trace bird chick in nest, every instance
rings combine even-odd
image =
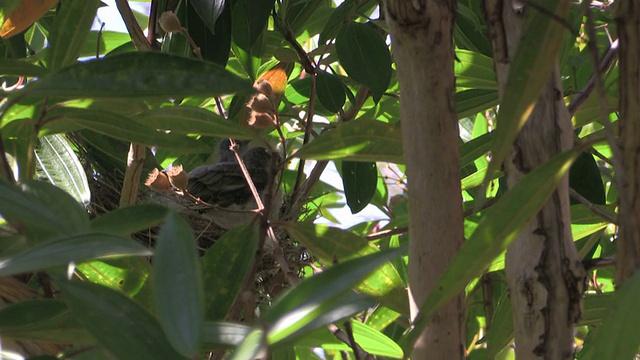
[[[191,211],[199,213],[201,217],[211,221],[221,229],[227,230],[249,222],[255,218],[258,207],[245,177],[237,161],[229,140],[225,139],[221,143],[219,149],[219,162],[212,165],[206,165],[195,168],[186,175],[187,179],[186,186],[176,186],[177,182],[173,181],[178,175],[185,176],[179,167],[181,174],[168,174],[168,182],[166,174],[155,171],[153,181],[147,185],[154,190],[166,193],[172,193],[185,196],[174,198],[177,202]],[[279,156],[262,147],[256,147],[248,148],[247,142],[237,141],[237,150],[260,196],[264,206],[270,207],[270,216],[273,220],[278,215],[282,202],[282,195],[276,183],[277,168]],[[265,204],[266,187],[271,183],[271,204]],[[177,191],[168,186],[170,182]]]

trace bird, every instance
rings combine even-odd
[[[228,207],[234,205],[241,205],[248,202],[253,196],[233,152],[229,148],[223,149],[225,144],[220,145],[220,156],[221,162],[213,165],[202,166],[194,169],[188,173],[188,182],[187,191],[192,195],[209,204],[221,207]],[[264,191],[268,184],[275,176],[275,170],[270,168],[272,163],[272,155],[263,147],[254,147],[245,151],[241,157],[258,192]]]

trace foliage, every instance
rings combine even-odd
[[[176,2],[153,0],[156,14],[136,13],[128,25],[155,30],[148,51],[136,51],[137,44],[128,34],[91,28],[100,1],[67,0],[30,13],[17,10],[32,3],[24,0],[0,4],[0,22],[23,26],[1,34],[0,153],[0,275],[32,296],[11,298],[0,280],[0,296],[8,304],[0,310],[0,333],[3,339],[68,344],[56,349],[68,358],[199,358],[212,351],[238,360],[257,357],[313,359],[370,354],[384,358],[403,358],[434,312],[455,294],[466,289],[468,358],[508,358],[513,334],[504,270],[504,249],[542,206],[560,177],[570,171],[570,184],[582,197],[572,205],[572,234],[585,265],[614,255],[617,192],[609,147],[605,144],[596,96],[586,91],[593,67],[585,41],[596,41],[602,55],[610,49],[609,36],[616,38],[610,11],[598,5],[588,10],[598,25],[597,39],[585,39],[581,4],[535,13],[501,103],[483,19],[477,1],[459,0],[455,34],[456,110],[460,121],[461,177],[465,211],[465,243],[427,301],[413,327],[409,327],[407,291],[407,197],[404,186],[402,142],[398,86],[385,23],[378,15],[377,1],[286,0],[253,2],[246,0],[182,1],[176,9],[166,8]],[[207,249],[199,249],[192,226],[172,208],[146,203],[98,210],[86,201],[121,189],[126,162],[130,142],[147,146],[144,171],[180,163],[189,169],[203,164],[221,138],[260,141],[284,155],[279,178],[285,204],[277,221],[257,220],[228,231]],[[517,187],[505,189],[497,163],[488,163],[489,150],[502,161],[536,97],[556,53],[561,61],[564,97],[572,113],[577,145],[529,174]],[[592,269],[583,318],[575,336],[578,358],[617,358],[634,355],[639,344],[637,335],[634,306],[638,275],[614,293],[612,268]],[[274,249],[277,266],[268,274],[290,289],[267,292],[250,307],[240,301],[266,276],[259,273],[269,226],[285,236],[295,249],[302,270],[287,274],[287,249]],[[365,221],[349,229],[313,223],[318,217],[334,220],[330,210],[341,205],[339,191],[318,179],[330,160],[339,166],[347,205],[354,214],[369,204],[386,215],[384,220]],[[251,83],[261,78],[272,83],[276,126],[247,126],[247,103],[257,94]],[[605,76],[608,122],[617,125],[617,66],[609,64]],[[174,10],[184,31],[165,33],[156,22],[164,10]],[[136,233],[153,229],[155,236],[144,243]],[[314,159],[312,171],[302,171]],[[185,34],[198,46],[195,52]],[[548,14],[567,20],[561,24]],[[623,329],[613,321],[626,321]]]

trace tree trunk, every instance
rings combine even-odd
[[[573,325],[581,314],[581,305],[583,270],[572,239],[567,174],[544,207],[508,248],[506,259],[506,270],[513,312],[517,359],[573,359]],[[557,154],[572,147],[573,131],[568,112],[563,102],[559,71],[557,63],[526,124],[521,131],[503,168],[510,188],[520,181],[525,175]],[[493,47],[496,73],[501,94],[506,84],[510,65],[509,61],[514,58],[521,37],[523,21],[522,9],[512,0],[488,0],[484,3]]]
[[[442,273],[463,242],[463,219],[460,183],[459,138],[457,118],[454,107],[455,80],[453,68],[454,56],[452,36],[455,13],[455,1],[425,1],[387,0],[384,4],[386,17],[390,30],[400,86],[401,120],[410,205],[409,279],[410,285],[411,313],[412,319]],[[415,359],[447,359],[464,358],[464,298],[461,294],[435,316],[431,324],[419,339],[411,355]]]
[[[640,60],[637,56],[640,52],[640,0],[627,0],[618,2],[618,29],[620,42],[619,46],[620,98],[620,141],[623,172],[619,172],[619,176],[624,176],[619,191],[621,201],[620,212],[620,229],[617,247],[616,285],[620,285],[640,267],[640,116]]]

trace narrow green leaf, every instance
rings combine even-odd
[[[613,301],[609,303],[609,309],[606,316],[603,320],[601,325],[595,330],[595,334],[591,341],[585,344],[581,359],[585,360],[600,359],[633,359],[640,344],[640,312],[637,305],[637,300],[640,296],[640,273],[636,272],[632,277],[627,279],[616,291],[614,295]]]
[[[295,155],[300,158],[306,159],[323,160],[341,159],[355,161],[363,161],[367,162],[384,161],[396,163],[404,163],[402,151],[402,143],[401,132],[398,127],[383,122],[360,119],[342,124],[332,131],[323,133],[314,140],[300,149]]]
[[[236,360],[255,359],[259,354],[265,350],[267,344],[264,330],[260,328],[254,327],[249,332],[244,338],[242,343],[236,348],[232,355],[231,360]]]
[[[222,138],[229,137],[237,139],[250,139],[255,138],[255,134],[250,130],[242,126],[238,122],[229,121],[210,111],[197,107],[182,106],[178,107],[165,107],[142,112],[131,119],[153,129],[170,130],[182,134],[197,134],[204,136],[220,137]]]
[[[316,75],[316,90],[319,102],[330,112],[337,113],[345,103],[346,97],[343,86],[340,80],[333,75],[323,71],[318,71]]]
[[[237,295],[242,288],[256,254],[259,240],[258,233],[256,226],[250,224],[233,229],[224,234],[202,258],[203,280],[204,285],[205,301],[207,305],[206,318],[210,320],[221,320],[225,318]]]
[[[76,62],[81,49],[93,23],[100,1],[96,0],[68,0],[61,4],[56,14],[52,29],[48,37],[49,45],[45,57],[48,68],[52,70],[56,70],[64,66],[72,64]]]
[[[583,148],[579,147],[559,154],[543,165],[532,171],[515,186],[505,194],[501,198],[495,205],[487,210],[485,215],[472,235],[464,244],[450,263],[445,272],[435,286],[434,290],[420,307],[420,312],[414,322],[414,326],[402,339],[405,351],[410,350],[419,335],[428,325],[431,318],[434,313],[464,289],[468,282],[481,275],[496,257],[502,253],[523,228],[538,212],[555,189],[558,183],[568,170]]]
[[[331,264],[335,262],[343,262],[355,258],[379,252],[379,248],[351,232],[325,225],[299,222],[300,223],[287,223],[284,227],[295,239],[299,241],[324,264]],[[408,301],[406,287],[396,268],[391,263],[387,263],[367,277],[355,287],[356,290],[373,296],[386,306],[404,314],[408,313]]]
[[[375,193],[376,187],[378,180],[378,172],[375,162],[360,162],[342,161],[342,178],[347,204],[350,209],[352,214],[356,214],[365,208],[369,203]]]
[[[520,43],[527,46],[519,46],[509,70],[509,74],[501,102],[501,106],[497,118],[497,128],[492,150],[492,158],[487,173],[485,183],[500,169],[510,150],[520,130],[524,125],[533,109],[544,86],[548,81],[554,65],[557,61],[558,52],[563,41],[566,30],[561,22],[556,19],[566,19],[571,1],[544,0],[537,3],[536,7],[530,7],[526,13],[527,17],[523,26],[523,32]],[[541,13],[537,7],[546,10]]]
[[[84,128],[118,139],[143,144],[150,146],[160,146],[169,149],[180,150],[186,152],[206,152],[211,151],[208,146],[184,135],[177,133],[170,133],[149,127],[136,122],[125,116],[116,113],[100,110],[68,108],[60,108],[55,112],[62,117],[50,123],[55,126],[57,123],[64,122],[75,124],[77,128]]]
[[[144,305],[148,305],[152,304],[151,297],[147,295],[143,288],[151,283],[151,266],[148,260],[143,257],[125,257],[121,258],[97,260],[82,263],[76,266],[76,271],[87,280],[93,283],[109,287],[113,289],[121,291],[129,296],[134,297]]]
[[[211,96],[237,93],[248,93],[253,91],[251,84],[214,64],[193,59],[169,55],[157,52],[132,52],[81,63],[77,63],[54,72],[34,83],[27,85],[24,90],[30,97],[50,96],[70,98],[146,98],[155,96],[162,97]],[[17,91],[16,96],[24,93]]]
[[[165,223],[160,230],[153,265],[153,270],[156,295],[155,301],[160,322],[170,342],[176,350],[186,357],[193,358],[199,351],[203,333],[204,309],[202,277],[198,256],[196,241],[193,235],[193,231],[186,221],[173,211],[168,213]]]
[[[456,113],[459,119],[474,115],[485,110],[496,107],[499,103],[499,95],[497,90],[490,90],[470,89],[457,92],[455,95],[455,103]]]
[[[209,348],[225,348],[234,347],[240,345],[249,332],[251,327],[242,324],[223,322],[205,322],[204,327],[204,338],[205,346]]]
[[[268,332],[267,338],[270,345],[282,345],[287,343],[294,342],[312,332],[322,327],[350,317],[362,311],[364,311],[376,305],[375,300],[367,295],[349,291],[333,295],[329,300],[306,306],[295,309],[286,314],[276,321]]]
[[[392,70],[391,67],[392,60],[387,46],[383,38],[373,27],[366,24],[352,22],[343,27],[336,39],[336,51],[342,65],[349,76],[355,80],[367,86],[371,90],[374,101],[378,102],[388,87],[391,79]]]
[[[119,292],[103,286],[85,282],[73,281],[74,282],[62,281],[56,283],[62,291],[65,301],[79,322],[91,332],[96,340],[117,358],[126,360],[159,359],[184,359],[170,345],[157,320],[136,302]]]
[[[211,33],[215,33],[215,24],[218,18],[223,11],[225,4],[226,0],[191,0],[190,3],[193,8],[198,15],[204,22]]]
[[[497,86],[496,77],[494,71],[494,66],[492,58],[480,53],[468,50],[458,49],[455,54],[457,59],[454,63],[454,69],[456,77],[456,87],[461,88],[480,89],[497,91]]]
[[[167,209],[162,206],[154,204],[136,204],[130,206],[119,208],[91,220],[90,225],[92,231],[99,232],[105,232],[115,234],[124,235],[147,229],[160,224],[167,215]]]
[[[76,263],[94,259],[130,256],[148,256],[153,253],[133,240],[110,234],[96,233],[88,233],[48,241],[13,255],[10,257],[0,261],[0,276],[6,276],[35,271],[57,266],[65,266],[72,262]]]
[[[24,61],[13,59],[0,59],[0,75],[13,75],[17,76],[38,77],[43,76],[47,73],[47,69]]]
[[[388,261],[407,250],[403,248],[385,250],[340,263],[321,273],[304,280],[280,298],[264,315],[264,320],[268,323],[273,325],[268,332],[269,343],[274,343],[295,335],[296,331],[300,329],[315,317],[321,315],[316,310],[334,302],[345,294],[353,286],[359,282],[370,273]],[[340,305],[348,306],[348,302]]]
[[[33,326],[37,328],[37,324],[45,322],[62,314],[68,311],[67,307],[64,302],[56,300],[34,299],[27,299],[7,306],[0,310],[0,332],[4,333],[8,330],[14,330]]]
[[[319,35],[319,44],[325,44],[336,36],[345,24],[350,22],[351,18],[355,13],[356,8],[358,4],[352,1],[344,1],[332,12],[325,26]]]
[[[400,359],[404,357],[403,351],[397,343],[384,334],[358,321],[351,321],[351,323],[355,340],[363,349],[369,353],[376,355]]]
[[[54,185],[64,190],[76,199],[76,201],[84,206],[88,206],[91,199],[91,192],[89,188],[88,180],[82,164],[66,138],[58,134],[39,137],[39,146],[36,147],[35,154],[37,162],[36,167],[36,173],[40,178],[44,178]]]
[[[313,18],[312,16],[317,11],[328,3],[326,0],[290,0],[288,4],[284,18],[292,32],[296,36],[303,32]]]
[[[27,181],[18,186],[14,186],[0,180],[0,213],[5,219],[29,225],[35,228],[45,229],[61,234],[68,234],[86,231],[88,227],[88,217],[86,213],[72,197],[62,190],[48,183],[37,181]],[[37,239],[30,239],[36,242]]]

